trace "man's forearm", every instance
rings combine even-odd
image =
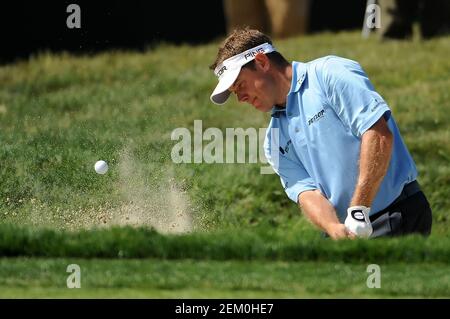
[[[393,137],[384,119],[382,118],[370,129],[366,131],[362,137],[359,166],[359,175],[357,183],[350,205],[351,206],[361,205],[370,207],[378,191],[380,185],[387,171],[389,165],[391,154],[393,141]]]
[[[312,191],[307,191],[300,194],[299,198],[299,202],[303,212],[308,218],[311,222],[320,228],[330,234],[330,229],[335,225],[340,223],[337,217],[336,212],[334,208],[328,200],[323,196],[319,190]]]

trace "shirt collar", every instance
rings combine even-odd
[[[280,116],[280,113],[285,111],[286,109],[285,107],[281,107],[276,105],[272,107],[271,116],[277,118],[281,117]]]
[[[290,92],[289,90],[288,96],[299,91],[306,77],[306,66],[304,63],[293,61],[292,64],[292,78]],[[280,107],[276,105],[272,108],[271,116],[277,118],[281,117],[280,116],[280,112],[284,112],[286,111],[286,107]]]
[[[292,77],[291,88],[288,94],[290,94],[295,93],[299,91],[306,77],[306,67],[305,63],[304,63],[293,61],[292,64]]]

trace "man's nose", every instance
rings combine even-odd
[[[246,100],[246,95],[244,93],[240,92],[236,92],[237,97],[239,102],[245,102]]]

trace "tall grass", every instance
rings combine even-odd
[[[356,240],[335,242],[312,235],[304,237],[298,236],[286,236],[282,233],[255,231],[235,231],[204,233],[196,233],[181,235],[163,235],[147,228],[114,228],[72,232],[40,229],[34,230],[29,228],[3,224],[0,228],[0,256],[65,257],[96,258],[145,258],[178,259],[227,260],[231,259],[244,260],[328,261],[345,262],[374,262],[378,263],[401,262],[435,262],[450,263],[450,239],[426,239],[414,236],[398,239]]]

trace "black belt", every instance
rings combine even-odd
[[[401,193],[389,206],[393,205],[404,200],[413,195],[417,193],[422,190],[421,189],[419,184],[416,180],[405,185]]]

